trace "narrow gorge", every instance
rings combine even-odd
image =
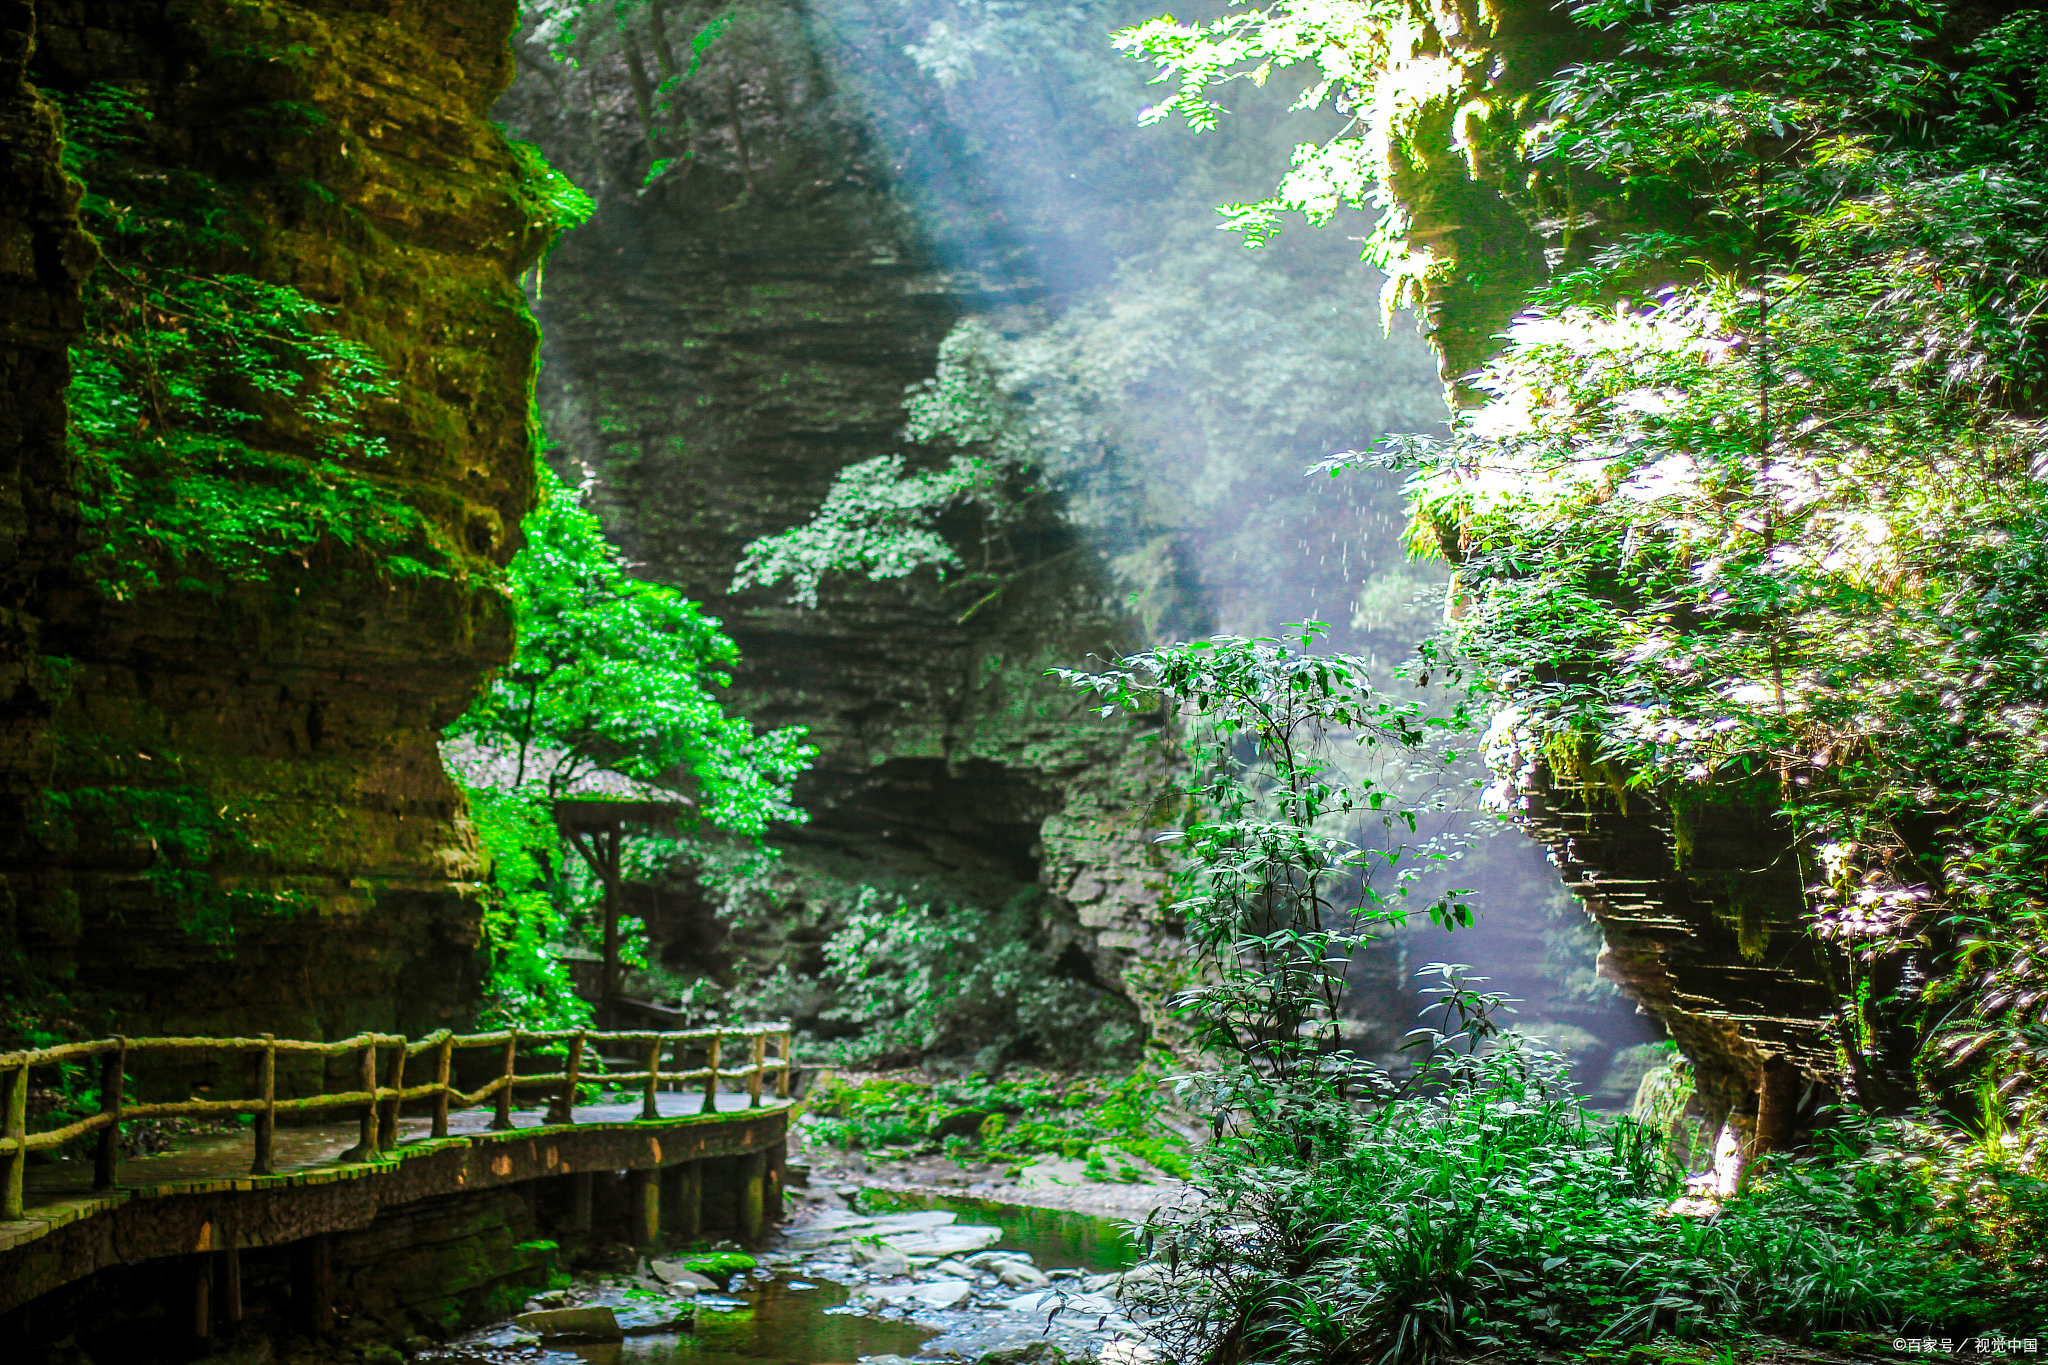
[[[607,1322],[581,1359],[1024,1362],[1884,1359],[2048,1335],[2041,965],[2042,261],[2048,20],[2034,7],[1710,0],[1668,5],[1230,0],[1169,17],[1137,0],[0,0],[0,460],[5,708],[0,710],[0,1336],[52,1365],[568,1360],[571,1322]],[[1054,1269],[968,1243],[1031,1206],[1135,1215],[1143,1232]],[[1027,1349],[988,1326],[1095,1282],[1096,1328]],[[871,1336],[777,1338],[805,1275]]]

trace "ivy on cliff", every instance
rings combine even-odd
[[[158,156],[148,139],[151,112],[120,87],[100,84],[59,99],[66,116],[65,166],[85,187],[79,211],[102,253],[85,289],[85,327],[72,355],[71,417],[86,571],[114,598],[165,587],[217,591],[227,583],[262,581],[331,552],[374,551],[378,572],[397,578],[443,576],[450,558],[431,526],[376,469],[389,452],[357,425],[362,410],[393,392],[383,364],[372,352],[323,324],[329,312],[293,287],[265,281],[234,267],[250,257],[248,208],[217,180]],[[298,128],[318,123],[318,111],[294,105],[272,111]]]

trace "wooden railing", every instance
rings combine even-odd
[[[414,1042],[397,1035],[365,1034],[331,1043],[275,1038],[110,1038],[0,1055],[0,1094],[4,1094],[4,1121],[0,1121],[0,1222],[24,1217],[24,1173],[28,1153],[60,1147],[88,1133],[98,1133],[94,1189],[114,1187],[122,1122],[172,1116],[254,1116],[252,1174],[273,1175],[272,1146],[278,1116],[338,1108],[358,1111],[359,1141],[336,1159],[368,1162],[396,1147],[400,1107],[407,1102],[431,1101],[432,1137],[446,1137],[450,1112],[494,1102],[493,1130],[511,1130],[515,1091],[552,1086],[547,1123],[571,1123],[579,1086],[593,1084],[614,1088],[637,1085],[642,1095],[641,1120],[659,1119],[658,1088],[702,1084],[705,1112],[714,1111],[721,1084],[744,1082],[751,1106],[759,1106],[770,1073],[776,1099],[787,1099],[791,1081],[790,1028],[783,1024],[680,1031],[509,1031],[459,1036],[444,1030]],[[130,1056],[144,1052],[256,1056],[259,1094],[252,1098],[126,1103],[123,1098]],[[100,1111],[63,1127],[27,1132],[29,1077],[34,1068],[82,1064],[98,1058]],[[326,1057],[360,1054],[356,1089],[280,1100],[275,1093],[278,1055]],[[498,1075],[472,1093],[459,1090],[451,1079],[457,1049],[498,1049]],[[519,1049],[528,1045],[567,1045],[561,1071],[519,1073]],[[613,1069],[593,1049],[635,1049],[639,1065]],[[433,1080],[407,1085],[407,1070],[420,1057],[429,1058]],[[724,1066],[728,1042],[748,1049],[743,1066]],[[683,1070],[683,1049],[700,1045],[705,1065]],[[665,1053],[674,1069],[662,1070]]]

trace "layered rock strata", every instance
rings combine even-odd
[[[707,956],[702,942],[725,937],[681,884],[648,901],[675,969],[730,968],[733,954],[803,972],[859,886],[917,899],[993,907],[1038,896],[1047,952],[1108,989],[1166,933],[1152,918],[1165,870],[1126,814],[1164,798],[1168,774],[1131,750],[1127,725],[1098,718],[1045,670],[1128,653],[1138,640],[1102,556],[1053,510],[1011,532],[1015,560],[1000,583],[947,589],[932,582],[828,578],[814,609],[787,602],[785,590],[730,590],[744,545],[809,520],[842,467],[901,449],[905,388],[932,375],[940,343],[959,318],[1035,297],[1044,287],[1014,251],[965,260],[935,249],[894,180],[895,169],[822,60],[805,15],[769,4],[742,5],[661,114],[641,97],[690,62],[684,43],[712,11],[673,3],[651,7],[667,27],[587,35],[575,45],[576,68],[553,62],[539,37],[520,48],[526,70],[499,113],[599,201],[593,221],[564,239],[534,283],[547,338],[539,401],[560,468],[590,493],[637,569],[706,603],[741,649],[733,699],[758,725],[806,725],[822,756],[797,790],[810,822],[776,835],[787,856],[772,890],[775,942],[734,940]]]
[[[133,1033],[346,1034],[365,1027],[416,1032],[461,1019],[474,993],[476,852],[434,740],[510,646],[509,609],[494,581],[532,494],[528,394],[538,337],[517,285],[549,232],[520,191],[517,163],[485,114],[512,76],[510,0],[394,4],[40,0],[8,6],[9,38],[28,51],[25,79],[51,99],[116,89],[146,109],[139,153],[165,172],[206,176],[233,202],[234,269],[295,288],[332,313],[320,323],[371,348],[396,388],[361,411],[361,432],[390,451],[363,471],[414,508],[449,551],[443,577],[400,579],[383,572],[376,554],[329,545],[263,583],[152,590],[119,601],[80,572],[63,443],[64,350],[86,261],[47,106],[18,83],[7,110],[26,211],[9,233],[0,279],[30,302],[9,310],[9,497],[13,620],[9,667],[18,679],[42,669],[47,685],[13,688],[5,773],[22,819],[5,851],[6,929],[22,994],[61,999],[72,1015]],[[143,819],[63,818],[65,812],[138,809],[169,793],[218,824],[200,876],[210,890],[248,893],[228,930],[194,935],[189,912],[152,874],[168,855]],[[293,448],[271,405],[249,440]]]

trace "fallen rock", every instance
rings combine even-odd
[[[967,1225],[934,1228],[930,1230],[883,1236],[881,1242],[911,1257],[947,1257],[984,1248],[1001,1239],[1002,1233],[999,1228]]]
[[[514,1325],[543,1338],[588,1340],[593,1341],[622,1341],[625,1334],[610,1306],[548,1309],[519,1315],[513,1319]]]
[[[822,1213],[808,1226],[788,1232],[785,1240],[792,1248],[803,1250],[861,1239],[872,1239],[945,1227],[955,1223],[958,1214],[937,1210],[888,1215],[869,1215],[846,1210]]]
[[[917,1286],[909,1297],[923,1306],[934,1309],[950,1309],[964,1303],[972,1296],[973,1286],[969,1281],[958,1279],[934,1280]]]
[[[1003,1284],[1012,1288],[1032,1290],[1048,1288],[1051,1283],[1050,1278],[1031,1264],[1020,1261],[1005,1261],[995,1264],[994,1273]]]
[[[931,1267],[931,1272],[935,1277],[972,1279],[976,1272],[973,1267],[956,1259],[947,1259]]]
[[[910,1269],[910,1259],[904,1252],[891,1245],[877,1243],[857,1242],[850,1247],[854,1264],[877,1276],[890,1277],[906,1275]]]
[[[917,1284],[870,1285],[860,1288],[855,1297],[862,1302],[888,1304],[914,1308],[945,1309],[956,1307],[971,1297],[974,1287],[965,1280],[949,1279]]]
[[[968,1258],[967,1264],[973,1268],[991,1270],[1000,1262],[1011,1261],[1032,1264],[1034,1259],[1030,1253],[1004,1250],[992,1250]]]

